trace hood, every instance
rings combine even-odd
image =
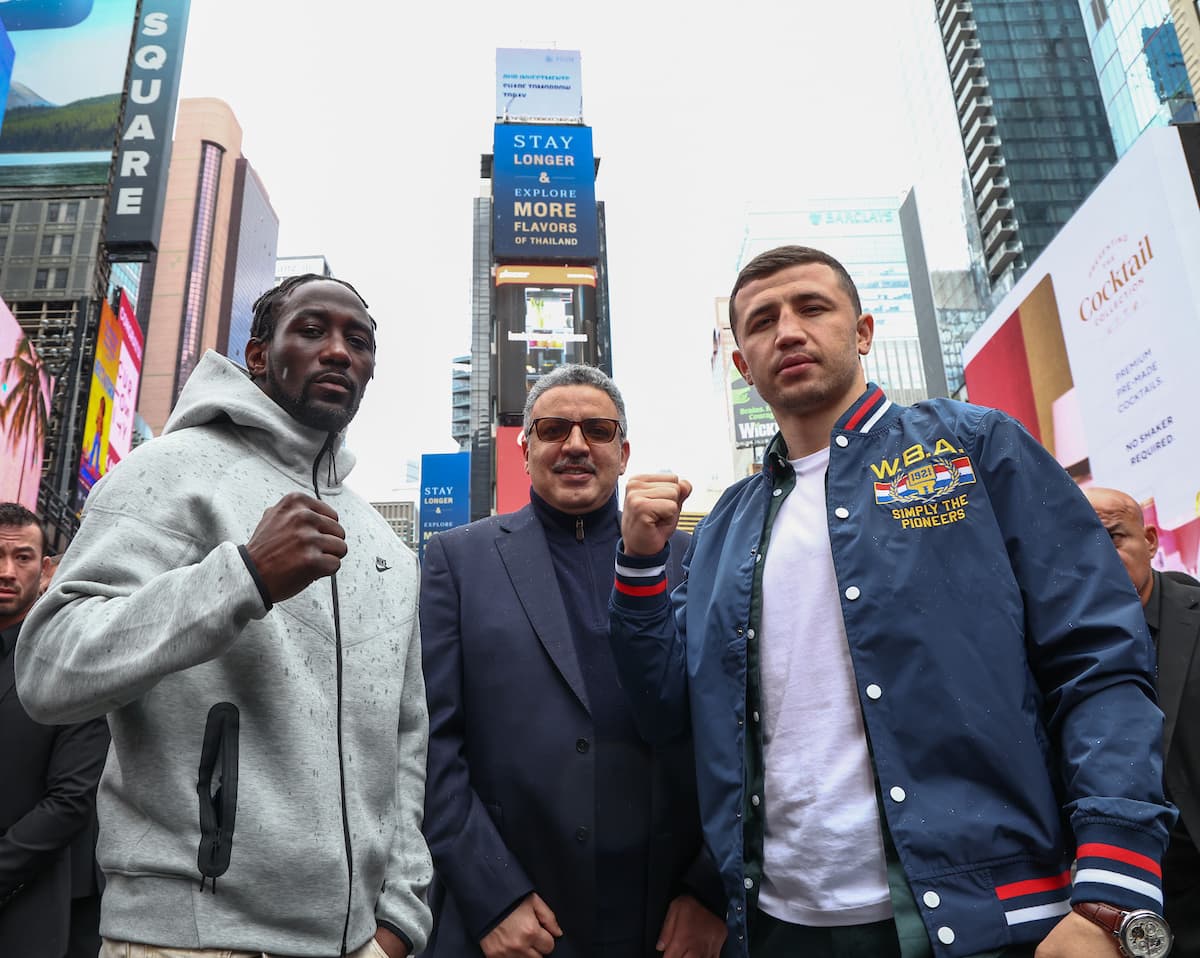
[[[271,460],[311,488],[313,465],[329,438],[329,434],[303,425],[278,405],[251,380],[247,371],[219,353],[209,350],[203,356],[189,378],[163,431],[163,435],[198,426],[229,421],[245,430],[250,444],[259,449],[263,457]],[[322,489],[336,489],[353,468],[356,459],[346,447],[342,433],[337,435],[333,443],[334,455],[331,469],[324,463],[320,473]]]

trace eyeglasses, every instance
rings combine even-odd
[[[531,429],[543,442],[561,442],[567,440],[575,426],[579,426],[583,437],[589,443],[601,444],[611,442],[620,430],[620,420],[601,418],[590,418],[582,420],[573,420],[557,417],[542,417],[532,421]]]

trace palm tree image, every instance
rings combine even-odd
[[[4,434],[10,454],[14,456],[23,448],[24,455],[19,465],[20,471],[17,500],[21,502],[27,474],[33,471],[39,460],[43,438],[46,433],[49,404],[42,391],[48,386],[48,377],[28,337],[23,336],[18,340],[15,355],[5,358],[0,365],[0,383],[7,383],[8,387],[0,403],[0,431]]]

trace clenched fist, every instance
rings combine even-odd
[[[345,532],[338,522],[337,513],[327,504],[310,496],[298,493],[289,493],[264,512],[246,548],[273,602],[278,602],[296,595],[316,579],[332,575],[340,569],[340,561],[347,553]]]
[[[691,483],[672,474],[636,475],[627,480],[621,527],[625,554],[650,557],[662,550],[676,529],[682,505],[693,489]]]

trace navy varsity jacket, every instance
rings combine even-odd
[[[1153,689],[1153,652],[1139,601],[1106,533],[1073,480],[1017,422],[1002,412],[943,399],[898,407],[873,383],[833,428],[826,484],[829,533],[845,626],[887,828],[938,958],[953,958],[1043,938],[1077,900],[1162,911],[1160,857],[1176,812],[1162,797],[1160,745],[1163,725]],[[757,670],[762,569],[775,513],[794,482],[781,435],[769,447],[762,472],[732,485],[698,527],[685,559],[686,580],[668,597],[663,571],[666,553],[644,559],[619,553],[611,607],[614,654],[643,735],[654,743],[693,730],[704,837],[720,869],[727,897],[731,950],[744,955],[762,869],[762,815],[772,796],[759,796],[762,782]],[[821,662],[812,662],[813,682],[820,682]]]

